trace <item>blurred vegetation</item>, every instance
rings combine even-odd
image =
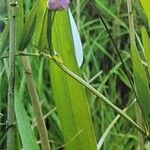
[[[84,55],[84,62],[80,69],[81,69],[82,77],[100,92],[113,102],[117,106],[122,109],[129,105],[134,100],[134,94],[131,88],[126,75],[123,69],[119,58],[104,26],[98,16],[97,12],[88,0],[77,0],[72,2],[71,9],[75,18],[82,39]],[[41,101],[40,101],[45,117],[46,125],[51,142],[52,148],[55,149],[64,143],[61,131],[60,123],[51,90],[50,72],[47,69],[49,66],[48,62],[42,58],[31,58],[32,69],[34,78],[36,82],[38,93]],[[97,8],[102,15],[115,41],[123,59],[131,72],[132,72],[129,46],[130,47],[128,28],[128,23],[127,4],[126,0],[97,0]],[[139,148],[138,135],[137,130],[132,127],[133,126],[121,117],[114,126],[105,140],[102,149],[105,150],[115,150],[113,149],[122,150],[135,150]],[[97,141],[98,141],[117,114],[87,90],[88,100]],[[7,92],[8,87],[7,84],[7,61],[0,60],[0,113],[4,115],[0,117],[0,149],[5,150],[6,142],[6,128],[5,124],[6,120]],[[25,78],[22,69],[22,64],[18,56],[16,59],[16,91],[21,92],[20,99],[23,99],[24,104],[34,130],[36,134],[37,129],[35,122],[35,117],[25,82]],[[139,0],[134,0],[133,5],[134,13],[135,29],[137,34],[137,38],[141,38],[141,33],[140,35],[142,25],[146,26],[149,33],[147,20],[140,3]],[[1,0],[0,11],[0,32],[2,32],[8,20],[5,0]],[[30,9],[32,4],[32,0],[26,0],[24,3],[24,9],[27,14]],[[135,107],[134,106],[129,109],[128,114],[136,121]],[[18,150],[21,146],[19,138],[19,134],[17,134],[17,138]],[[4,51],[0,48],[0,54]],[[138,44],[139,49],[141,50],[140,44]],[[0,35],[0,45],[1,43],[1,33]],[[5,49],[5,53],[7,53],[7,49]]]

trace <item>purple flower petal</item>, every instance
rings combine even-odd
[[[63,10],[68,8],[69,6],[70,0],[48,0],[48,8],[52,11]]]
[[[67,9],[69,6],[70,1],[68,0],[60,0],[60,5],[65,9]]]

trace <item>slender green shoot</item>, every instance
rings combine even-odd
[[[15,36],[16,30],[16,19],[17,1],[15,0],[7,0],[8,10],[10,21],[9,44],[9,61],[8,78],[8,98],[7,115],[7,150],[15,150],[15,119],[14,102],[14,96],[15,78],[15,58],[16,40],[16,34]]]

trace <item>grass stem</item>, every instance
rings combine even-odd
[[[10,21],[10,26],[9,43],[9,60],[8,77],[8,98],[7,115],[7,150],[15,150],[15,119],[14,102],[14,97],[15,79],[15,58],[16,40],[16,16],[17,4],[16,0],[7,0],[8,10],[9,17]]]
[[[141,133],[145,136],[147,137],[148,136],[144,129],[142,128],[127,115],[125,114],[124,113],[121,109],[116,106],[109,100],[103,95],[100,93],[88,83],[77,75],[70,70],[65,66],[63,65],[64,64],[55,59],[56,58],[48,54],[42,52],[38,53],[27,53],[21,52],[16,54],[17,56],[21,55],[22,56],[28,56],[41,57],[41,56],[48,59],[49,61],[53,61],[59,68],[71,77],[77,81],[92,92],[95,95],[99,98],[106,104],[112,108],[114,110],[128,121]],[[9,56],[5,57],[7,56],[4,57],[6,58]]]
[[[33,76],[30,63],[29,58],[26,56],[22,56],[23,68],[25,72],[26,79],[29,92],[35,113],[37,124],[38,129],[40,137],[42,148],[42,150],[50,150],[49,139],[48,140],[48,135],[45,124],[44,119],[42,112],[42,111],[39,101],[40,103],[39,99],[35,84],[33,77]]]
[[[137,124],[131,119],[128,115],[124,114],[124,112],[116,106],[103,95],[100,93],[94,88],[89,84],[77,75],[71,71],[62,64],[57,62],[58,61],[54,61],[60,69],[67,73],[70,76],[87,88],[95,95],[99,98],[106,104],[112,108],[114,110],[128,121],[141,133],[146,136],[147,136],[147,133]]]

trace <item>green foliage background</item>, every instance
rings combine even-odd
[[[72,2],[71,9],[75,18],[82,39],[84,55],[84,62],[80,69],[81,71],[82,78],[88,82],[100,92],[106,96],[109,100],[122,109],[129,105],[134,100],[134,93],[130,86],[129,82],[121,64],[120,60],[104,27],[98,16],[97,12],[88,0],[77,0]],[[49,67],[49,62],[42,58],[30,58],[31,62],[34,79],[36,83],[41,105],[45,116],[45,120],[52,147],[55,150],[65,143],[62,135],[60,122],[53,98],[51,87],[50,71],[46,69]],[[132,73],[130,54],[130,43],[128,30],[129,30],[128,24],[127,3],[125,0],[122,1],[118,0],[95,0],[96,4],[96,8],[102,15],[115,41],[123,59],[127,66]],[[116,123],[105,140],[102,149],[105,150],[115,150],[113,149],[123,150],[127,149],[130,150],[139,148],[138,133],[127,121],[121,118]],[[87,90],[86,91],[87,96],[97,142],[106,130],[116,116],[116,112],[111,109],[102,102]],[[0,60],[0,113],[4,115],[0,117],[0,149],[5,149],[6,141],[6,129],[5,124],[3,125],[6,121],[7,93],[7,77],[6,73],[8,65],[5,61]],[[23,100],[26,111],[32,124],[33,130],[38,140],[37,130],[33,108],[31,104],[22,69],[19,57],[16,57],[16,91],[20,92],[19,98]],[[145,26],[149,34],[149,31],[147,19],[139,0],[135,0],[133,4],[134,14],[135,28],[137,39],[137,46],[143,59],[143,56],[141,45],[141,30],[142,26]],[[2,35],[7,28],[3,29],[9,19],[6,12],[6,5],[4,0],[2,0],[0,7],[0,33],[0,42],[0,54],[7,54],[8,46],[3,50]],[[34,2],[30,0],[26,0],[24,3],[24,10],[27,15]],[[128,113],[135,121],[136,119],[135,107],[134,106],[129,109]],[[20,139],[19,132],[17,135],[17,145],[16,149],[20,149],[22,146]],[[35,48],[31,45],[36,43],[33,38],[28,46],[32,48],[31,53]],[[146,141],[145,146],[146,148],[148,144]],[[7,39],[7,34],[5,38]]]

